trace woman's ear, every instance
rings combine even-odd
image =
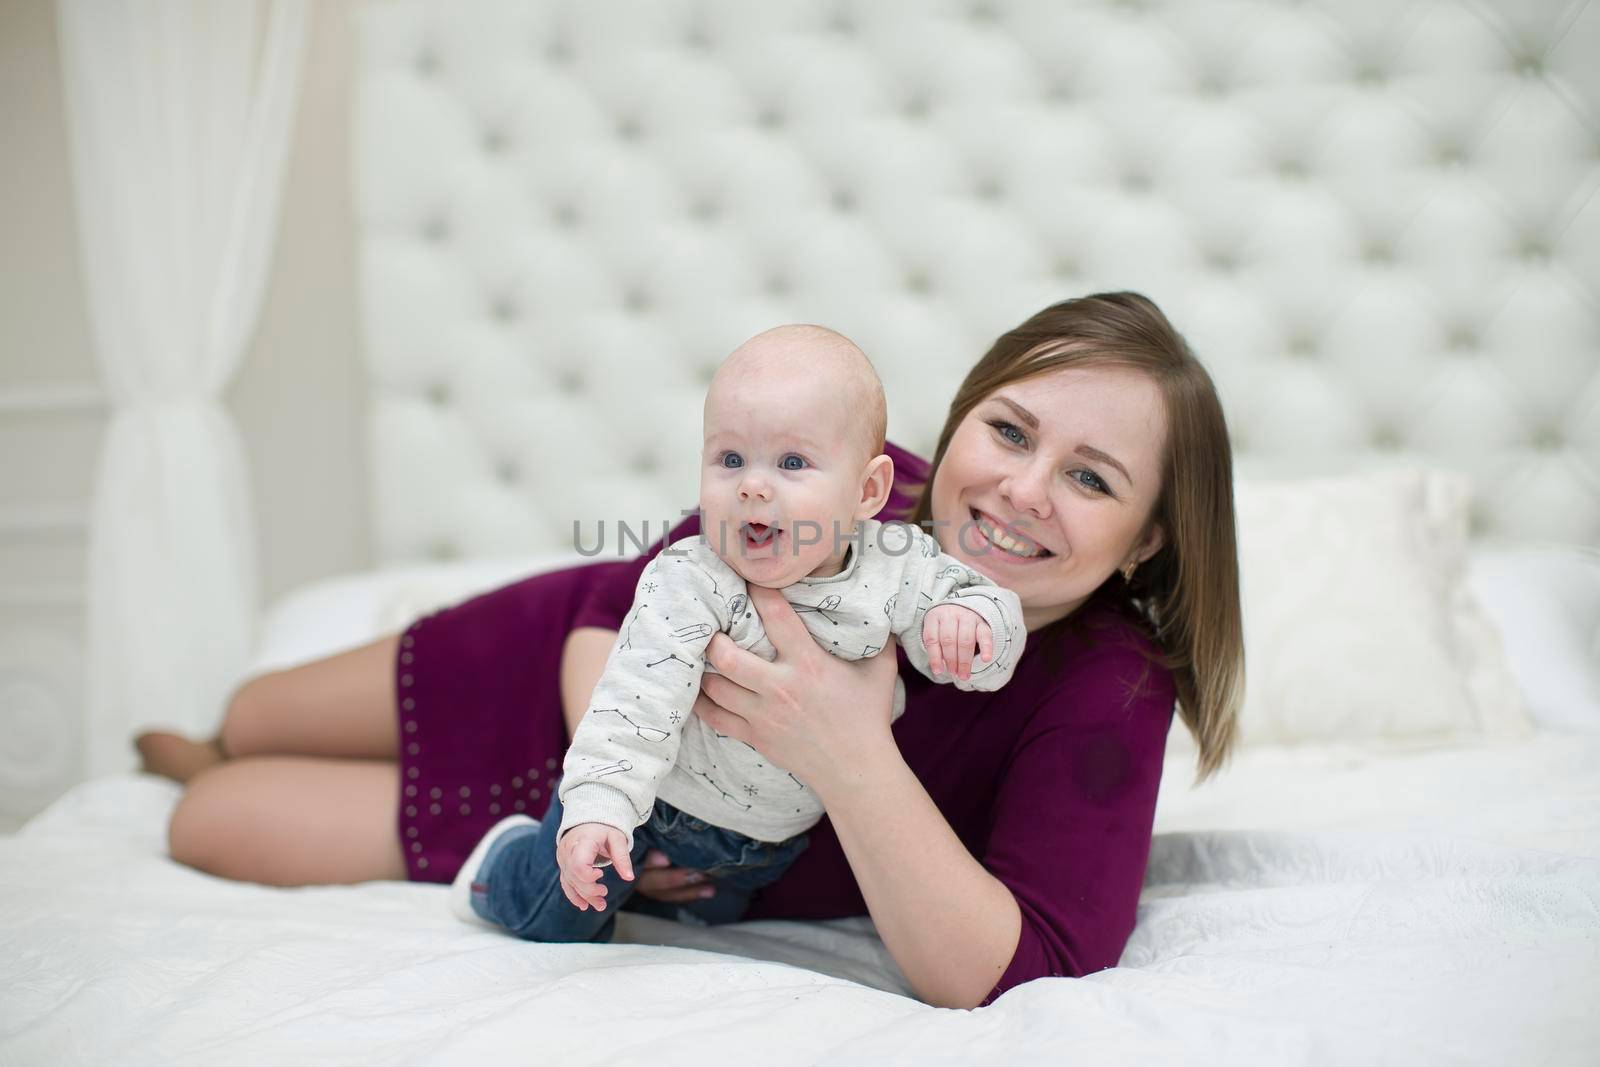
[[[881,453],[868,462],[863,473],[860,502],[854,516],[856,520],[868,519],[877,514],[887,500],[892,486],[894,471],[892,457]]]
[[[1152,522],[1149,530],[1136,552],[1136,558],[1141,565],[1156,554],[1165,545],[1165,533],[1163,527],[1158,523]]]

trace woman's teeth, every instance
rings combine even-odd
[[[1022,558],[1033,558],[1048,555],[1048,551],[1039,546],[1030,544],[1013,537],[993,525],[980,513],[974,510],[972,514],[976,520],[978,528],[986,539],[1009,554]]]

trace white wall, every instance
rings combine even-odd
[[[99,401],[72,198],[53,1],[8,0],[0,6],[0,312],[0,830],[14,827],[79,779],[77,720],[81,713],[85,515],[104,416]],[[350,0],[318,0],[314,18],[272,272],[260,322],[244,367],[226,397],[248,447],[261,548],[261,588],[268,599],[307,581],[369,566],[364,417],[355,289],[354,234],[349,176],[349,84],[353,68]]]

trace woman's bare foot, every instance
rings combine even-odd
[[[202,771],[221,762],[226,758],[216,739],[196,741],[175,733],[160,731],[148,731],[135,738],[135,746],[141,755],[143,772],[166,777],[180,783],[185,783]]]

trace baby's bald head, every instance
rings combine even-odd
[[[839,429],[858,461],[863,464],[884,451],[887,419],[885,393],[876,371],[862,350],[841,333],[818,325],[796,324],[776,327],[755,335],[732,352],[719,368],[707,393],[706,412],[712,411],[712,397],[719,389],[755,376],[771,381],[785,379],[812,384],[823,382],[836,397]]]
[[[857,346],[835,331],[812,325],[791,325],[768,330],[746,341],[720,365],[705,398],[700,501],[703,530],[716,531],[718,555],[748,581],[777,589],[807,575],[832,576],[843,568],[857,523],[877,515],[892,490],[893,460],[882,452],[887,414],[883,389],[869,361]],[[723,535],[733,530],[731,544]]]

